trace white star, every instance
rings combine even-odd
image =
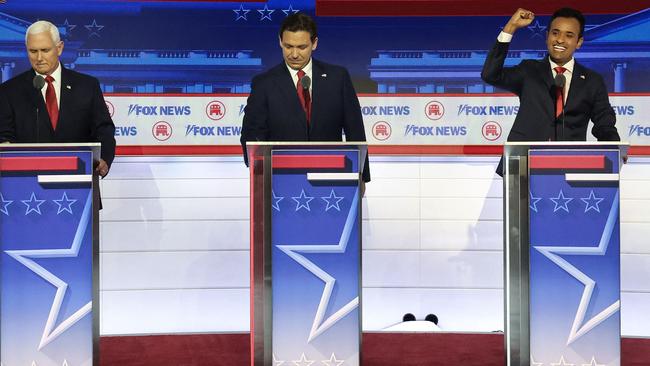
[[[290,4],[288,9],[283,9],[282,12],[287,16],[291,14],[289,13],[297,13],[300,11],[296,9],[293,9],[292,4]]]
[[[536,205],[542,198],[538,198],[533,196],[532,191],[530,193],[530,210],[531,208],[534,212],[538,212]]]
[[[275,195],[274,191],[272,191],[272,200],[273,200],[272,204],[272,208],[278,210],[276,211],[280,211],[279,202],[283,200],[285,198],[283,197],[279,197]]]
[[[310,342],[328,329],[353,310],[358,307],[359,301],[358,296],[353,299],[334,313],[328,318],[323,320],[324,316],[329,304],[331,295],[335,285],[336,279],[324,271],[319,267],[297,252],[316,253],[331,253],[336,254],[345,253],[349,240],[353,226],[357,218],[358,194],[358,188],[356,191],[338,244],[330,245],[277,245],[277,248],[285,253],[325,283],[318,308],[314,317],[308,340]]]
[[[551,363],[552,366],[574,366],[574,364],[570,363],[566,363],[563,356],[561,356],[560,361],[557,363]]]
[[[618,215],[619,197],[618,191],[614,198],[612,206],[599,243],[597,247],[584,247],[562,246],[555,247],[547,246],[534,246],[534,248],[583,284],[584,288],[582,295],[567,342],[568,346],[619,310],[620,306],[620,300],[616,301],[586,322],[583,321],[590,302],[595,285],[595,281],[586,275],[559,255],[597,255],[602,256],[606,253],[612,233],[616,225]]]
[[[529,366],[542,366],[544,365],[540,362],[536,362],[531,354],[531,365]]]
[[[561,189],[557,198],[550,198],[550,201],[551,200],[555,203],[554,212],[558,211],[560,209],[565,210],[568,214],[569,210],[567,206],[569,202],[573,200],[573,198],[566,198],[564,195],[562,190]]]
[[[286,361],[277,360],[275,354],[272,355],[273,359],[273,366],[281,366]]]
[[[306,196],[304,189],[303,188],[300,195],[296,197],[292,197],[293,200],[296,201],[297,205],[295,211],[297,211],[302,208],[304,208],[308,211],[310,211],[309,201],[310,202],[315,198],[313,197]]]
[[[327,212],[330,208],[334,208],[338,211],[340,211],[339,202],[345,197],[340,197],[336,196],[334,190],[332,189],[330,194],[329,197],[320,197],[327,203],[326,210]]]
[[[302,353],[301,358],[298,360],[291,361],[297,366],[308,366],[314,363],[316,361],[307,360],[305,355],[306,354]]]
[[[592,359],[590,363],[588,364],[582,364],[582,366],[606,366],[602,364],[597,364],[596,359],[595,361],[595,356],[592,356]]]
[[[333,352],[329,360],[323,360],[322,363],[327,366],[339,366],[343,364],[344,362],[344,360],[340,360],[336,359],[335,354],[334,356]]]
[[[68,211],[71,215],[73,213],[71,208],[72,204],[76,202],[78,200],[74,199],[68,199],[66,192],[64,191],[62,198],[59,200],[52,200],[59,206],[58,208],[57,215],[64,211]]]
[[[237,16],[235,20],[237,21],[241,19],[246,20],[247,20],[247,15],[249,11],[250,13],[250,9],[244,9],[243,4],[240,4],[240,8],[238,9],[234,9],[233,11],[235,12]]]
[[[9,216],[8,210],[8,206],[14,201],[10,200],[5,200],[1,192],[0,195],[0,199],[1,203],[0,204],[2,207],[0,207],[0,212],[4,213],[5,215]]]
[[[585,213],[592,209],[599,213],[600,213],[599,204],[600,203],[605,199],[603,198],[596,198],[593,190],[591,190],[589,196],[585,198],[581,198],[582,201],[586,204]]]
[[[56,287],[56,291],[48,317],[43,332],[38,349],[38,351],[55,339],[90,312],[92,307],[92,301],[90,301],[62,322],[55,328],[55,324],[58,317],[68,286],[69,285],[29,258],[52,258],[77,257],[89,222],[91,218],[92,196],[91,192],[87,198],[83,212],[70,248],[66,249],[15,250],[7,250],[4,252]]]
[[[46,201],[47,200],[38,200],[36,197],[34,192],[32,192],[30,199],[31,200],[21,200],[27,207],[27,209],[25,215],[27,215],[31,212],[33,211],[41,215],[40,206],[42,203]],[[34,208],[31,206],[35,204]]]
[[[270,21],[272,20],[271,18],[271,14],[276,10],[271,10],[268,8],[268,4],[265,4],[264,9],[259,9],[257,10],[261,15],[260,21],[267,19]]]

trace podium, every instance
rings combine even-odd
[[[0,362],[4,365],[36,365],[40,366],[85,365],[99,364],[99,260],[98,201],[97,176],[93,174],[93,162],[99,159],[100,144],[95,143],[79,144],[0,144]]]
[[[626,155],[628,144],[616,142],[508,142],[504,148],[504,259],[505,335],[506,365],[620,365],[620,284],[619,175],[622,159]]]
[[[366,143],[338,142],[249,142],[247,146],[249,159],[251,192],[250,220],[251,226],[251,366],[319,363],[360,365],[361,319],[361,176],[367,148]]]

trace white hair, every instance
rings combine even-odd
[[[27,39],[28,35],[33,34],[31,35],[38,34],[45,32],[49,32],[51,36],[52,41],[57,45],[60,41],[60,36],[58,28],[55,25],[48,21],[41,20],[34,23],[29,26],[26,32],[25,39],[25,43],[27,43]]]

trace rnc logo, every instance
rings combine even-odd
[[[115,109],[113,104],[111,102],[107,101],[105,101],[109,114],[111,118],[114,116]]]
[[[484,138],[490,141],[494,141],[500,138],[502,133],[502,129],[498,122],[492,121],[488,121],[483,125],[482,130],[482,134]]]
[[[435,101],[430,101],[425,107],[425,115],[431,120],[438,120],[443,117],[445,110],[444,111],[444,107],[441,102]]]
[[[226,110],[225,105],[221,102],[217,100],[212,100],[214,101],[209,102],[206,108],[206,114],[209,119],[216,121],[221,119],[225,116]]]
[[[172,128],[170,124],[164,121],[159,121],[153,125],[152,131],[153,137],[160,141],[165,141],[169,139],[171,137],[172,133]]]
[[[372,130],[373,137],[378,140],[381,141],[387,140],[391,135],[392,131],[391,127],[389,123],[384,121],[379,121],[373,125]]]

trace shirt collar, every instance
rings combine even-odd
[[[573,57],[571,60],[561,67],[563,67],[567,70],[565,72],[573,73],[573,71],[575,64],[575,60]],[[553,62],[549,56],[549,61],[552,69],[559,66],[559,65]]]
[[[61,83],[61,76],[62,70],[61,63],[59,60],[59,62],[56,69],[51,73],[51,75],[55,82]],[[48,77],[47,76],[47,75],[36,72],[36,74],[41,76],[44,78]]]
[[[311,57],[309,61],[302,69],[305,73],[307,75],[311,77],[312,69],[312,60]],[[289,65],[285,63],[285,64],[289,71],[292,76],[293,77],[297,78],[297,74],[299,70],[295,70],[290,67],[289,66]]]

